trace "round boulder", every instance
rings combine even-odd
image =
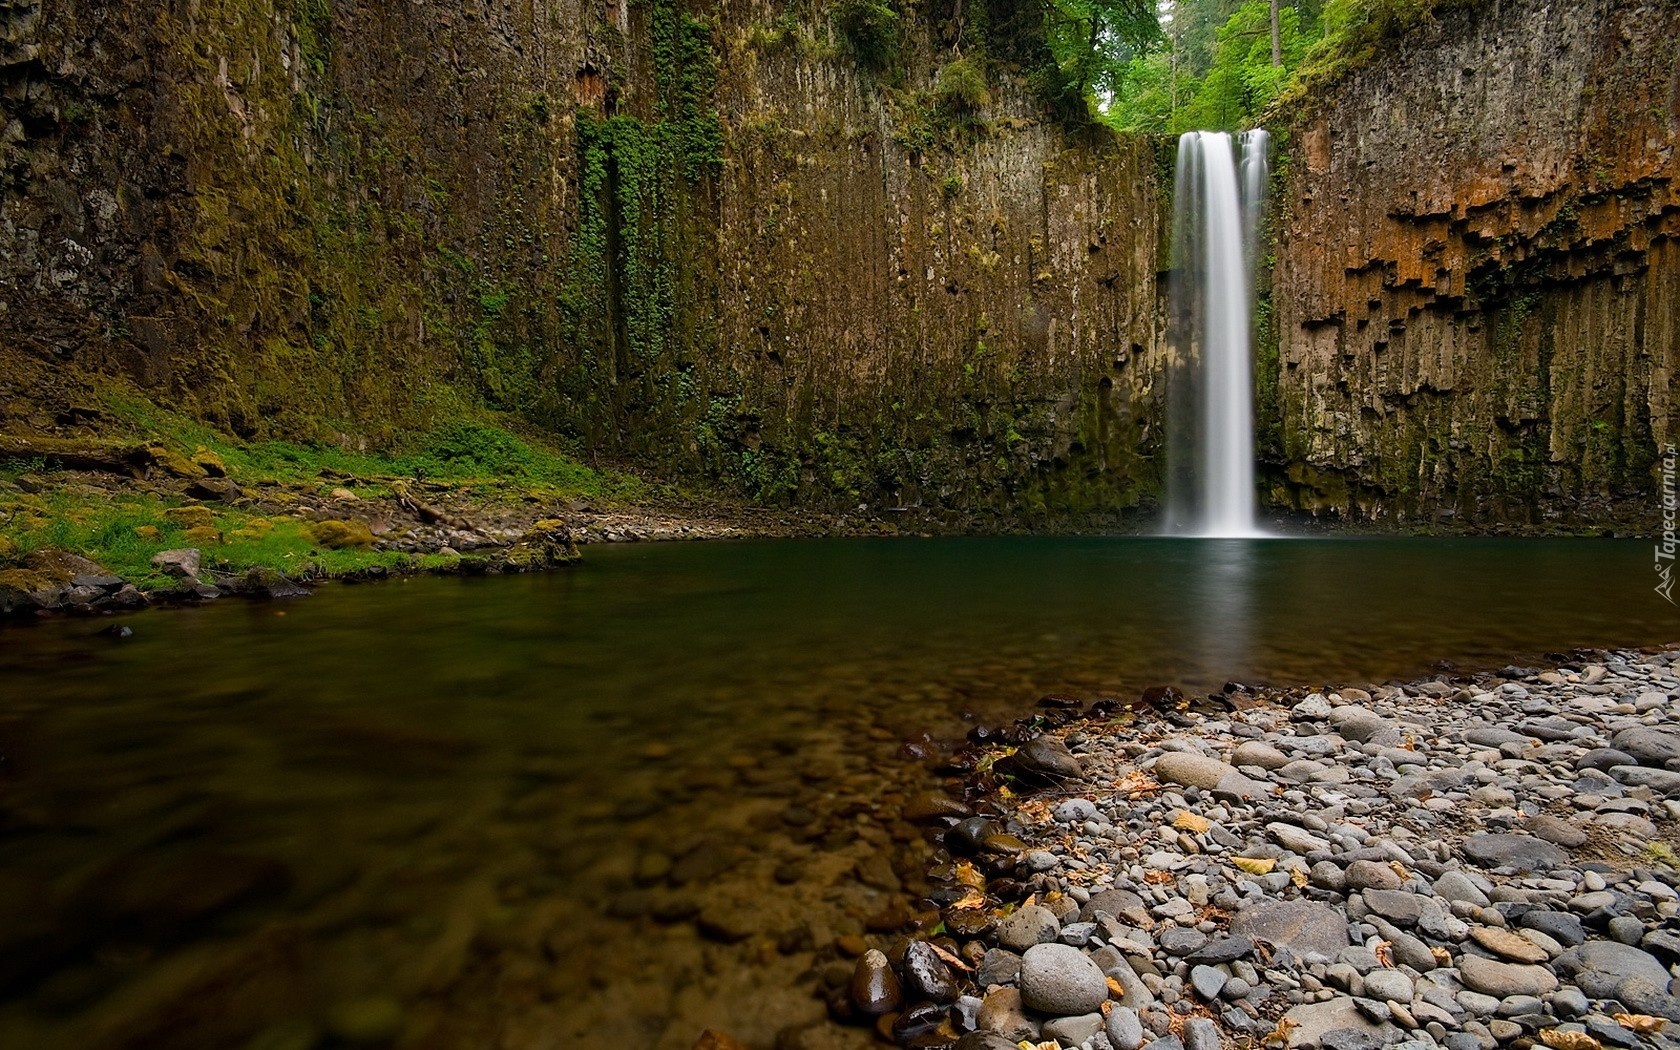
[[[1037,945],[1027,950],[1022,960],[1021,981],[1022,1002],[1029,1008],[1057,1016],[1075,1016],[1096,1012],[1108,998],[1107,982],[1101,969],[1078,949],[1063,944],[1048,943]]]

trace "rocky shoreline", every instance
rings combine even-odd
[[[1599,653],[1554,668],[1320,691],[1239,688],[1193,705],[1170,690],[1150,690],[1138,704],[1045,697],[1039,717],[972,734],[963,794],[915,813],[935,848],[920,933],[844,943],[822,977],[831,1015],[905,1047],[1207,1050],[1227,1046],[1488,1050],[1539,1045],[1561,1050],[1678,1045],[1680,934],[1680,651]]]

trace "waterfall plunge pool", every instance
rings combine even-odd
[[[1428,673],[1437,660],[1488,668],[1571,647],[1665,644],[1680,638],[1680,616],[1652,592],[1649,543],[1588,540],[1243,540],[975,538],[930,540],[773,541],[592,547],[579,569],[547,575],[331,587],[293,604],[227,603],[137,617],[125,643],[96,635],[100,621],[60,621],[0,631],[0,1044],[10,1048],[323,1048],[354,1043],[439,1047],[633,1046],[686,1049],[708,1024],[767,1048],[778,1030],[824,1016],[810,989],[834,939],[903,904],[919,853],[898,811],[930,779],[900,746],[923,731],[956,737],[973,721],[1010,718],[1047,692],[1130,696],[1152,684],[1211,691],[1227,680],[1361,683]]]

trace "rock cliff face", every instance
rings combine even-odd
[[[1289,130],[1272,297],[1280,368],[1272,455],[1278,467],[1275,501],[1358,518],[1585,524],[1648,522],[1659,512],[1657,461],[1661,447],[1680,438],[1674,374],[1680,356],[1680,45],[1680,5],[1668,0],[1495,0],[1445,14],[1432,28],[1341,83]]]
[[[1160,489],[1164,371],[1158,274],[1170,144],[1060,125],[1026,84],[1041,47],[999,1],[903,15],[890,35],[872,37],[868,1],[628,0],[334,4],[329,0],[172,0],[149,5],[0,0],[0,429],[80,426],[98,404],[45,403],[41,390],[121,376],[238,434],[369,442],[474,401],[526,414],[592,452],[781,503],[934,507],[971,515],[1109,511],[1148,504]],[[1509,522],[1649,520],[1657,451],[1677,430],[1672,376],[1680,333],[1680,198],[1675,147],[1680,108],[1680,6],[1673,0],[1492,0],[1454,11],[1334,86],[1285,135],[1270,326],[1258,368],[1272,504],[1359,518]]]
[[[0,292],[13,417],[34,416],[37,379],[51,372],[119,374],[240,434],[332,438],[417,422],[462,395],[530,414],[589,448],[675,474],[716,479],[768,500],[1099,510],[1133,503],[1151,487],[1157,183],[1151,145],[1058,126],[1003,59],[958,64],[983,79],[961,91],[948,22],[903,17],[894,60],[910,72],[887,86],[860,59],[835,5],[635,0],[334,4],[327,0],[181,0],[150,5],[1,0],[0,89],[6,116],[0,208]],[[969,55],[985,26],[967,25]]]

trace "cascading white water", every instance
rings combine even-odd
[[[1268,134],[1257,129],[1242,133],[1235,143],[1227,132],[1187,132],[1179,140],[1173,236],[1174,268],[1172,279],[1174,361],[1169,381],[1169,532],[1214,537],[1260,536],[1255,524],[1252,328],[1253,275],[1267,170]]]

